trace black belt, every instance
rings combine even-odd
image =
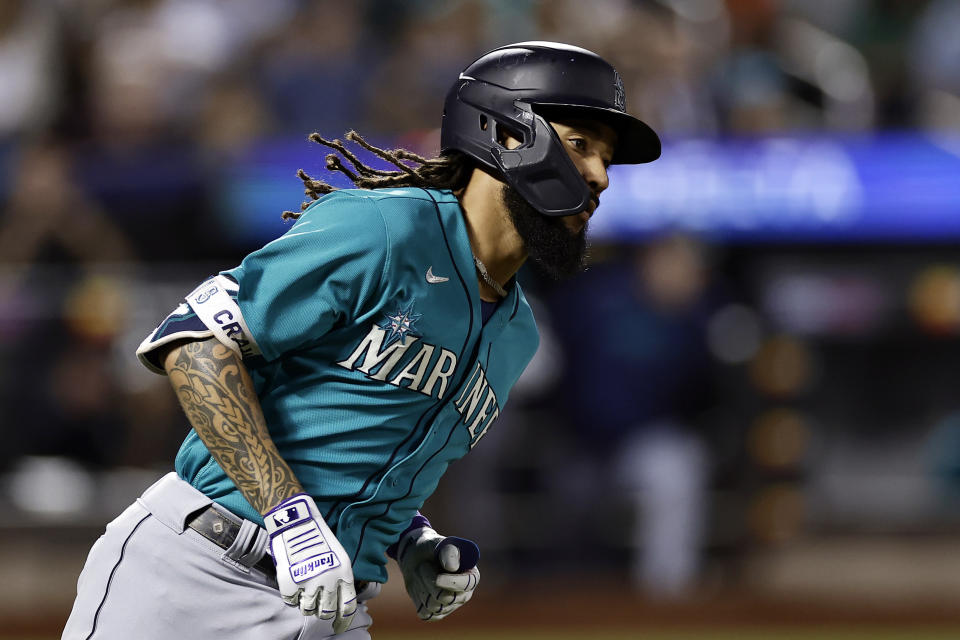
[[[207,506],[188,518],[185,525],[225,550],[232,546],[241,528],[241,524],[224,515],[212,506]],[[251,567],[260,571],[276,582],[276,571],[272,556],[265,552],[263,556]],[[368,581],[355,581],[355,589],[358,594],[369,585]]]
[[[241,524],[225,516],[211,505],[197,512],[187,520],[186,525],[204,537],[225,550],[232,546],[241,528]],[[276,572],[273,559],[267,552],[251,567],[264,573],[275,581],[276,577]]]

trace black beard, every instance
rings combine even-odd
[[[542,272],[555,280],[562,280],[577,274],[585,268],[587,255],[586,226],[578,233],[573,233],[563,224],[562,217],[545,216],[535,209],[511,186],[504,184],[501,194],[502,201],[521,239],[529,256]]]

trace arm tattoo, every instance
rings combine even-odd
[[[215,340],[187,342],[174,350],[166,357],[166,369],[176,394],[191,424],[214,458],[254,508],[263,513],[287,498],[303,490],[287,463],[281,458],[269,433],[250,377],[239,356]]]

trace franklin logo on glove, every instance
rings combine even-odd
[[[322,573],[330,569],[337,568],[340,564],[336,556],[332,551],[326,553],[291,567],[291,574],[295,582],[299,582],[305,579]]]

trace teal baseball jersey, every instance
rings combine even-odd
[[[449,464],[467,454],[496,423],[512,387],[536,351],[538,339],[534,318],[518,283],[483,324],[475,268],[462,210],[450,191],[404,188],[396,190],[338,190],[313,203],[284,235],[247,256],[240,265],[203,282],[142,344],[137,354],[150,369],[163,372],[154,356],[158,346],[180,339],[214,337],[241,355],[252,377],[272,439],[308,493],[312,495],[353,562],[356,579],[385,582],[385,552],[432,492]],[[192,430],[177,455],[175,467],[180,477],[239,516],[262,524],[262,517],[245,500]]]

